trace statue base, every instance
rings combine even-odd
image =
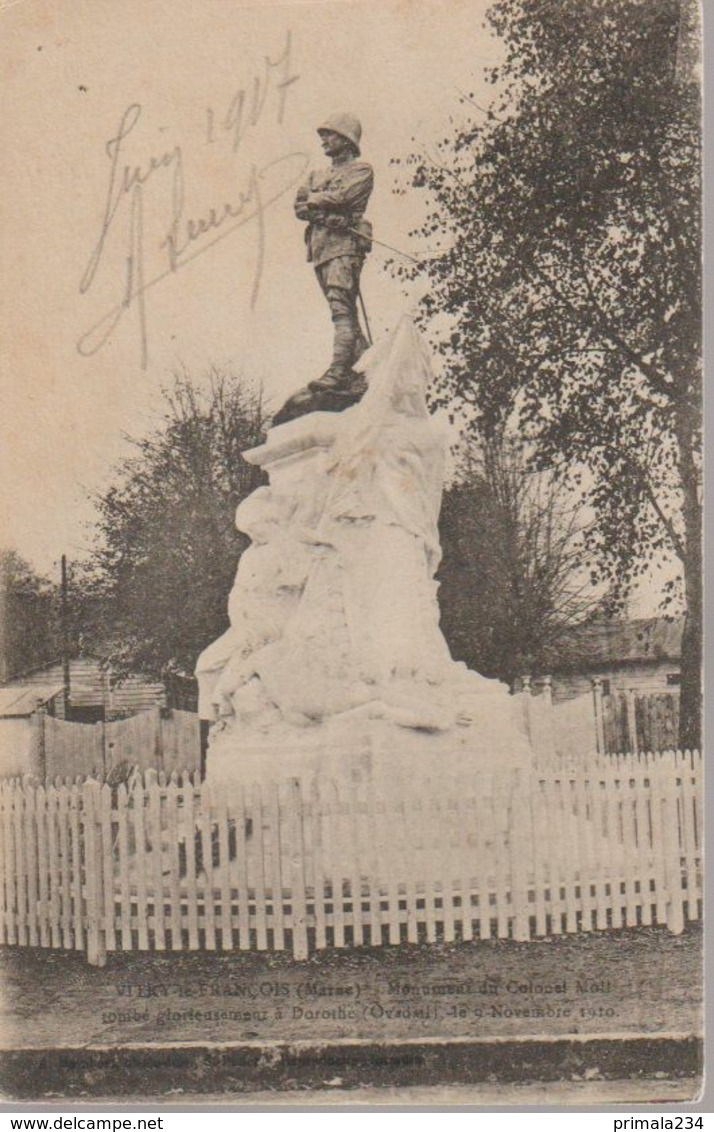
[[[271,429],[264,445],[244,453],[244,459],[268,472],[270,486],[260,488],[238,508],[237,523],[254,541],[242,558],[229,603],[232,629],[201,657],[198,672],[221,719],[211,730],[206,775],[216,786],[289,777],[343,779],[368,768],[385,789],[418,775],[469,774],[530,763],[530,752],[517,705],[506,686],[454,662],[441,631],[435,574],[440,558],[438,525],[447,438],[427,411],[428,360],[411,321],[405,319],[388,339],[364,356],[368,389],[363,400],[340,413],[312,412]]]
[[[445,732],[430,732],[401,727],[387,719],[369,718],[373,705],[309,727],[281,729],[281,734],[238,733],[236,727],[213,727],[207,757],[207,782],[218,790],[257,783],[265,785],[298,778],[308,790],[316,782],[346,783],[356,779],[372,781],[380,796],[390,796],[421,782],[479,776],[518,767],[526,769],[532,766],[532,752],[522,724],[522,713],[516,699],[507,692],[481,696],[480,718]]]

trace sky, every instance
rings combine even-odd
[[[183,366],[199,381],[212,364],[227,365],[261,382],[275,404],[323,371],[329,359],[331,328],[292,210],[293,187],[305,168],[325,164],[314,129],[332,110],[351,109],[363,122],[363,157],[374,165],[376,186],[368,214],[377,237],[409,251],[409,230],[421,215],[422,199],[394,196],[393,156],[405,156],[415,144],[431,149],[460,111],[458,87],[486,100],[485,70],[499,48],[482,27],[486,0],[370,0],[275,4],[212,0],[180,4],[148,0],[20,1],[3,11],[0,61],[3,94],[2,273],[0,284],[3,390],[3,539],[42,570],[52,569],[62,552],[74,557],[87,545],[88,494],[108,484],[113,466],[128,452],[127,436],[144,434],[157,418],[161,387]],[[385,253],[376,249],[364,270],[363,289],[374,336],[391,326],[415,302],[384,269]],[[189,243],[187,223],[222,213],[226,202],[232,206],[231,222]],[[128,260],[155,284],[124,308]],[[178,213],[175,272],[165,239]]]
[[[375,188],[368,212],[376,237],[408,252],[425,203],[419,193],[396,196],[393,160],[417,148],[432,153],[463,115],[462,90],[483,107],[492,95],[484,70],[499,60],[500,47],[483,22],[489,0],[297,0],[280,4],[267,0],[123,0],[18,0],[1,11],[0,62],[3,96],[2,227],[0,289],[2,404],[2,538],[42,572],[55,574],[62,552],[73,558],[87,551],[93,511],[89,496],[107,487],[117,463],[131,451],[127,437],[144,435],[159,421],[162,388],[180,368],[201,382],[215,364],[260,382],[273,406],[323,371],[330,357],[331,331],[327,309],[304,253],[302,225],[293,218],[292,199],[305,170],[325,164],[315,129],[333,110],[351,110],[363,123],[363,157],[375,167]],[[363,292],[375,338],[418,302],[423,282],[408,292],[384,267],[388,253],[376,246],[363,272]]]

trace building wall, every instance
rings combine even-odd
[[[106,706],[107,718],[116,718],[135,714],[146,709],[158,706],[166,707],[166,695],[164,686],[159,683],[149,683],[137,676],[130,676],[120,683],[114,684],[109,688]]]
[[[593,679],[597,677],[610,682],[610,692],[633,690],[639,693],[648,693],[661,692],[678,693],[679,684],[669,684],[667,678],[671,674],[679,674],[679,663],[675,661],[661,661],[657,663],[616,665],[582,673],[567,673],[555,674],[552,678],[553,698],[555,702],[566,700],[591,692]],[[536,689],[538,682],[536,678],[533,682]]]
[[[70,661],[70,706],[75,709],[104,708],[106,718],[111,719],[132,715],[148,708],[166,705],[165,689],[162,684],[148,682],[139,676],[130,676],[120,683],[112,680],[109,674],[95,658],[81,657]],[[22,677],[21,684],[29,686],[63,681],[63,668],[61,662]],[[59,719],[64,716],[64,697],[60,694],[55,701],[55,714]]]

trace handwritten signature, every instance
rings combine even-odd
[[[126,242],[119,301],[78,339],[77,351],[88,358],[104,347],[123,318],[134,307],[138,313],[141,368],[146,369],[149,363],[147,292],[238,230],[254,221],[257,228],[257,250],[251,293],[251,308],[257,301],[265,258],[266,212],[303,178],[308,164],[308,155],[298,151],[285,153],[260,165],[252,163],[244,174],[243,186],[232,200],[208,207],[201,217],[185,217],[184,151],[180,145],[150,155],[140,166],[126,161],[126,142],[141,120],[143,109],[140,103],[132,103],[123,113],[118,127],[105,146],[110,166],[102,223],[79,286],[81,294],[89,291],[105,258],[108,240],[122,216],[126,216]],[[277,120],[282,123],[288,91],[300,76],[293,73],[291,58],[291,36],[288,32],[285,48],[276,61],[265,56],[263,76],[256,76],[251,87],[239,89],[222,118],[209,111],[207,142],[215,142],[218,131],[223,131],[231,138],[231,151],[236,153],[247,131],[257,126],[266,110],[270,90],[276,90]],[[166,256],[159,270],[147,278],[146,261],[147,240],[144,219],[144,191],[162,174],[170,176],[170,212],[167,225],[157,249]]]

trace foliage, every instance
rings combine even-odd
[[[570,627],[585,620],[598,606],[599,595],[581,565],[583,541],[588,529],[582,512],[564,482],[551,474],[529,471],[527,457],[519,443],[499,437],[477,447],[470,444],[455,481],[445,493],[440,525],[444,558],[439,572],[442,626],[454,657],[485,674],[511,681],[523,673],[548,672],[561,654]]]
[[[682,663],[682,741],[688,745],[699,739],[701,628],[700,390],[701,317],[699,88],[677,65],[680,34],[692,13],[682,0],[496,0],[488,17],[504,44],[504,62],[492,72],[494,102],[486,111],[466,101],[466,123],[441,145],[439,164],[416,153],[407,160],[411,184],[426,191],[432,209],[420,233],[433,245],[436,232],[451,246],[441,255],[398,274],[427,272],[431,287],[423,302],[424,322],[432,323],[445,364],[436,402],[467,413],[484,435],[514,412],[540,467],[588,469],[584,483],[597,520],[587,533],[587,545],[601,576],[625,594],[636,577],[647,573],[653,558],[669,552],[681,561],[687,612]]]
[[[0,600],[2,604],[0,620],[0,679],[7,680],[30,670],[57,660],[61,650],[60,606],[58,588],[50,580],[39,575],[14,549],[3,549],[0,553]]]
[[[119,673],[133,669],[158,676],[170,671],[191,673],[199,652],[228,627],[226,605],[239,557],[248,540],[234,528],[235,507],[261,482],[261,473],[243,460],[241,453],[261,442],[266,418],[261,396],[243,381],[214,369],[200,386],[185,375],[176,376],[172,388],[165,391],[165,411],[161,424],[151,435],[133,441],[136,453],[118,468],[114,484],[96,500],[98,515],[95,551],[83,587],[92,611],[88,629],[96,647]]]

